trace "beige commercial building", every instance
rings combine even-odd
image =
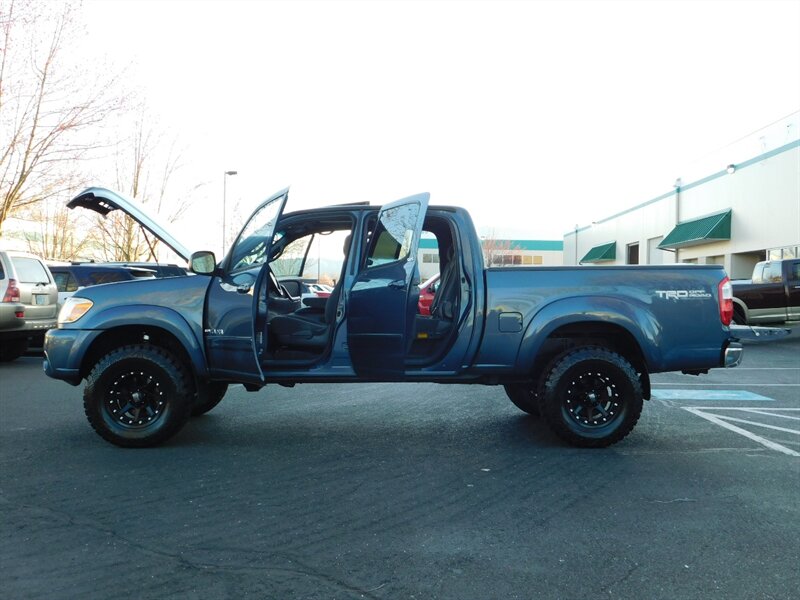
[[[717,153],[720,169],[677,179],[672,190],[636,206],[565,234],[564,239],[564,264],[657,264],[670,263],[723,264],[731,278],[749,278],[754,264],[760,260],[800,256],[800,113],[796,113]]]

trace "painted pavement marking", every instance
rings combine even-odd
[[[737,411],[746,413],[787,419],[798,420],[793,415],[773,414],[769,413],[800,413],[800,408],[770,408],[767,413],[758,409],[743,407],[681,407],[685,410],[724,428],[741,435],[772,450],[791,456],[800,457],[800,453],[783,445],[758,435],[734,424],[731,421],[768,429],[800,435],[800,430],[790,429],[757,422],[740,419],[724,415],[712,414],[713,411]]]
[[[773,399],[745,390],[704,390],[672,389],[654,389],[651,393],[653,399],[679,401],[684,400],[715,401],[719,400],[724,401],[774,401]]]
[[[800,387],[800,383],[734,383],[731,382],[727,383],[681,383],[682,386],[704,386],[709,387],[722,386],[726,387],[733,386],[768,387]],[[676,383],[652,383],[651,386],[674,386]]]

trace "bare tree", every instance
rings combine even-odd
[[[78,214],[67,209],[60,197],[34,205],[25,216],[37,225],[24,233],[28,244],[28,251],[48,259],[69,261],[78,259],[88,254],[91,250],[91,238],[88,234],[91,224],[85,215]]]
[[[182,165],[182,155],[177,146],[177,140],[168,141],[165,133],[161,131],[154,117],[144,108],[140,108],[138,115],[132,126],[133,134],[118,144],[115,156],[115,188],[134,198],[170,223],[175,221],[188,209],[192,195],[204,184],[196,184],[175,197],[171,195],[171,181]],[[125,214],[115,211],[105,217],[99,216],[95,219],[95,242],[101,259],[115,261],[139,261],[148,259],[157,253],[158,241],[142,230],[140,226]]]
[[[84,66],[69,65],[72,47],[80,30],[74,6],[68,2],[37,2],[33,0],[0,0],[0,41],[2,48],[0,63],[0,234],[4,222],[14,211],[43,201],[60,193],[70,185],[77,165],[100,145],[99,136],[87,134],[99,128],[103,120],[121,106],[121,96],[113,96],[114,80],[106,75],[91,77]]]
[[[510,254],[510,251],[517,248],[512,248],[512,241],[497,239],[495,235],[495,231],[491,230],[488,236],[482,237],[482,245],[486,266],[494,266],[503,264],[503,257]]]

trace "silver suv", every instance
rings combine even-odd
[[[58,294],[56,285],[50,271],[42,260],[33,255],[16,252],[0,251],[0,361],[11,361],[22,355],[26,350],[31,339],[38,342],[47,330],[56,326],[58,308],[57,303]]]

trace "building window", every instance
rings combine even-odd
[[[639,264],[639,244],[637,243],[627,245],[627,260],[626,264],[634,265]]]
[[[438,254],[428,253],[423,253],[423,263],[437,263],[439,262],[438,258]]]
[[[532,257],[533,259],[533,264],[536,265],[542,265],[543,263],[543,257],[540,255],[536,255]]]
[[[768,260],[778,260],[790,258],[796,258],[800,257],[800,246],[787,247],[774,249],[769,250],[768,255]]]

